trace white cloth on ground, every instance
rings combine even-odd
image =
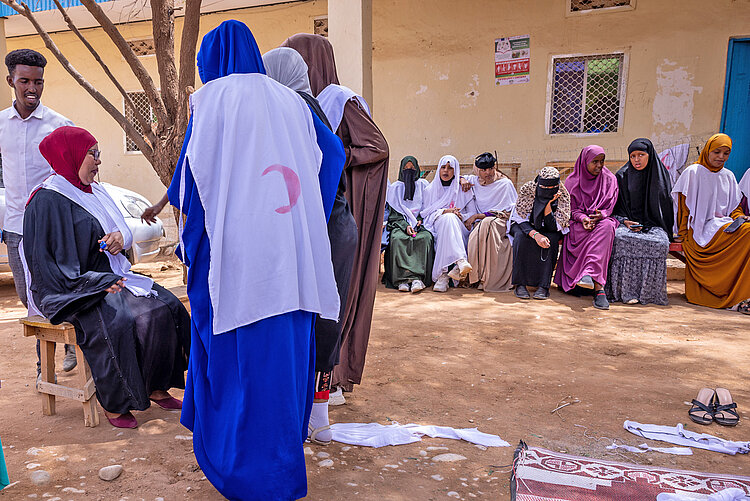
[[[324,89],[316,97],[331,125],[333,132],[337,131],[343,118],[345,104],[353,99],[369,116],[371,113],[369,107],[364,98],[347,87],[336,84],[330,84]]]
[[[402,445],[421,441],[421,437],[425,435],[435,438],[462,440],[487,447],[507,447],[511,445],[498,436],[481,432],[476,428],[459,429],[445,426],[423,425],[412,424],[402,425],[393,421],[390,425],[384,425],[377,423],[336,423],[331,426],[334,441],[355,445],[379,448],[388,445]]]
[[[405,186],[402,181],[395,181],[388,187],[386,195],[386,201],[391,208],[404,216],[407,220],[408,224],[414,228],[417,224],[417,217],[422,209],[423,195],[424,191],[430,184],[424,179],[417,179],[415,185],[415,190],[412,200],[404,200]]]
[[[748,168],[741,179],[739,183],[739,187],[742,194],[750,201],[750,168]]]
[[[747,454],[750,450],[750,442],[730,441],[707,434],[698,433],[687,430],[686,431],[681,423],[674,427],[650,424],[642,424],[632,421],[626,420],[623,427],[629,432],[647,439],[662,441],[681,446],[693,447],[732,455],[737,454]]]
[[[311,113],[306,103],[296,92],[264,75],[253,74],[233,74],[208,82],[191,96],[193,127],[186,154],[205,213],[205,225],[211,248],[208,284],[213,313],[213,334],[221,334],[266,318],[298,310],[320,314],[321,318],[338,320],[339,298],[334,277],[327,229],[318,179],[322,156],[317,140]],[[179,199],[184,200],[184,175]]]
[[[484,186],[480,184],[478,176],[474,175],[468,175],[465,179],[474,185],[467,194],[472,195],[470,199],[466,201],[462,209],[462,213],[465,217],[480,213],[492,211],[499,212],[507,211],[510,212],[515,206],[518,196],[512,181],[506,177],[501,177],[493,182]]]
[[[304,92],[312,97],[308,74],[308,67],[301,55],[295,50],[289,47],[278,47],[265,53],[262,57],[267,76],[298,92]]]
[[[689,492],[661,493],[657,495],[656,501],[742,501],[750,501],[750,497],[746,495],[742,489],[738,488],[727,488],[709,495],[697,494]]]
[[[609,450],[618,449],[623,449],[635,453],[643,453],[651,451],[677,455],[692,455],[693,453],[691,448],[687,447],[673,447],[667,448],[655,447],[651,447],[644,443],[637,447],[625,445],[626,444],[618,444],[613,442],[613,443],[605,448]]]
[[[106,234],[118,231],[123,235],[123,249],[131,249],[133,242],[133,235],[117,205],[101,184],[95,182],[91,184],[92,193],[87,193],[74,186],[62,176],[55,174],[50,176],[41,184],[39,188],[49,189],[64,196],[81,207],[92,215],[99,223]],[[104,249],[103,253],[107,257],[113,273],[127,279],[124,287],[136,296],[144,296],[152,294],[153,280],[143,275],[132,273],[130,263],[122,252],[114,255]],[[27,298],[31,296],[30,292],[31,282],[27,279]]]
[[[732,222],[730,215],[739,205],[741,201],[741,194],[734,173],[725,168],[715,173],[700,164],[693,164],[684,171],[672,190],[674,201],[678,204],[678,197],[681,192],[685,197],[685,202],[689,212],[688,225],[693,231],[693,238],[699,246],[704,247],[708,245],[716,233],[725,225]]]

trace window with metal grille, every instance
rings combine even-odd
[[[631,0],[570,0],[570,12],[578,12],[617,7],[625,7],[631,5]]]
[[[549,134],[582,133],[597,133],[616,132],[621,121],[623,78],[623,67],[624,55],[620,54],[572,57],[553,58],[549,128]]]
[[[137,56],[142,56],[153,55],[156,53],[155,49],[154,38],[145,38],[143,39],[138,39],[128,40],[127,42],[130,47]]]
[[[152,124],[156,122],[155,116],[146,96],[145,92],[141,91],[136,92],[129,92],[128,95],[133,102],[136,108],[141,115],[150,119]],[[132,123],[139,133],[144,133],[139,121],[135,117],[132,111],[129,107],[125,106],[125,115],[127,120]],[[137,145],[126,134],[125,138],[126,152],[136,152],[140,151]]]
[[[314,19],[314,31],[313,29],[314,34],[321,35],[327,37],[328,35],[328,17],[322,17]]]

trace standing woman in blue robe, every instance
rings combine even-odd
[[[339,308],[322,199],[333,200],[337,186],[320,186],[318,179],[322,158],[309,108],[296,93],[266,77],[259,49],[249,29],[238,21],[226,21],[204,37],[198,56],[199,74],[205,85],[191,97],[192,118],[167,197],[187,217],[181,232],[181,258],[188,267],[187,289],[192,311],[192,346],[181,423],[193,432],[194,455],[207,478],[226,498],[248,500],[289,500],[304,497],[307,492],[303,447],[313,396],[315,351],[313,329],[316,314],[336,321]]]

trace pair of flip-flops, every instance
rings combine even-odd
[[[694,422],[703,425],[709,425],[713,422],[725,426],[736,426],[739,421],[739,415],[736,410],[738,405],[733,401],[729,390],[722,388],[717,388],[713,390],[709,388],[702,388],[698,393],[696,398],[692,400],[692,406],[689,411],[689,417]]]

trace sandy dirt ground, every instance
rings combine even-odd
[[[686,304],[681,282],[669,282],[670,307],[614,305],[608,313],[593,309],[589,298],[575,298],[553,290],[551,301],[520,302],[510,293],[487,294],[471,289],[453,289],[444,295],[428,291],[414,295],[378,289],[367,365],[362,385],[347,395],[347,404],[330,410],[333,422],[415,423],[478,428],[506,439],[512,446],[485,450],[465,442],[426,438],[421,443],[376,449],[341,445],[310,446],[307,457],[310,500],[376,499],[380,500],[509,499],[509,469],[517,441],[578,455],[682,469],[750,476],[750,462],[745,455],[735,457],[696,449],[693,456],[675,456],[654,452],[642,454],[616,453],[604,448],[614,440],[634,446],[645,442],[622,429],[623,420],[670,425],[686,422],[687,428],[735,440],[750,440],[748,425],[750,346],[747,339],[750,317]],[[41,399],[34,389],[34,341],[24,337],[17,319],[24,314],[8,275],[0,281],[0,379],[0,434],[13,486],[0,492],[0,500],[33,499],[61,501],[87,499],[125,500],[222,499],[197,467],[188,431],[179,425],[179,413],[152,408],[136,415],[141,426],[134,430],[116,430],[105,421],[94,429],[84,427],[79,403],[58,399],[56,416],[43,416]],[[704,386],[730,388],[743,416],[737,428],[701,427],[687,420],[687,402]],[[171,263],[141,267],[168,288],[181,283],[181,270]],[[120,463],[125,471],[113,482],[102,482],[96,475],[100,467]],[[32,485],[30,473],[42,469],[52,474],[49,485]],[[467,458],[456,462],[434,462],[431,458],[447,451]],[[552,414],[554,407],[575,400],[581,401]],[[78,371],[58,375],[65,382]]]

